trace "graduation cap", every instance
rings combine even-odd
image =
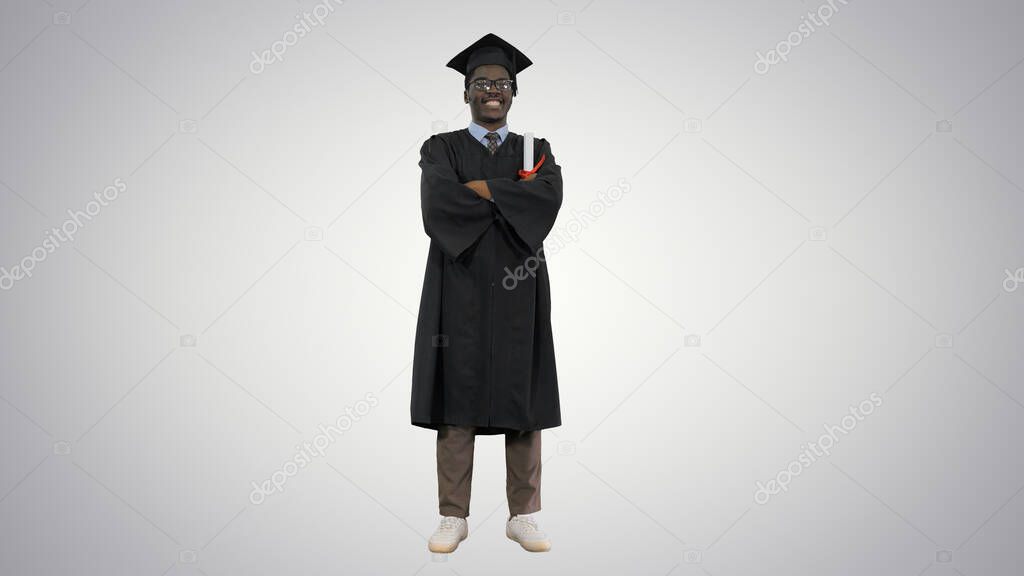
[[[506,68],[513,83],[512,93],[516,96],[517,90],[516,75],[531,65],[532,61],[519,50],[493,33],[489,33],[462,51],[448,62],[447,66],[463,74],[466,78],[467,87],[470,75],[477,66],[495,64]]]

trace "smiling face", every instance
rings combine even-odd
[[[482,126],[489,128],[496,128],[505,124],[507,113],[511,106],[513,97],[511,90],[501,91],[492,83],[486,91],[477,90],[473,85],[473,81],[480,79],[495,80],[509,79],[509,74],[503,66],[497,65],[483,65],[476,68],[469,77],[469,85],[464,93],[464,99],[469,104],[473,120]]]

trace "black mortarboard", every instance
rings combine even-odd
[[[493,33],[489,33],[458,54],[448,62],[447,66],[461,73],[469,80],[469,76],[476,67],[483,65],[494,64],[503,66],[508,70],[510,78],[513,82],[513,96],[517,93],[516,75],[531,65],[532,61],[516,48]]]

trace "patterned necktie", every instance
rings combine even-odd
[[[490,155],[494,155],[499,145],[499,135],[495,132],[490,132],[485,135],[488,141],[488,148]]]

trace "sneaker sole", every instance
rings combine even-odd
[[[524,543],[517,540],[507,533],[506,535],[508,539],[519,544],[524,549],[530,552],[546,552],[551,549],[551,545],[550,541],[538,542],[530,542]]]
[[[461,542],[461,541],[465,540],[465,536],[452,544],[436,544],[428,541],[428,548],[431,552],[438,553],[450,553],[456,550]]]

